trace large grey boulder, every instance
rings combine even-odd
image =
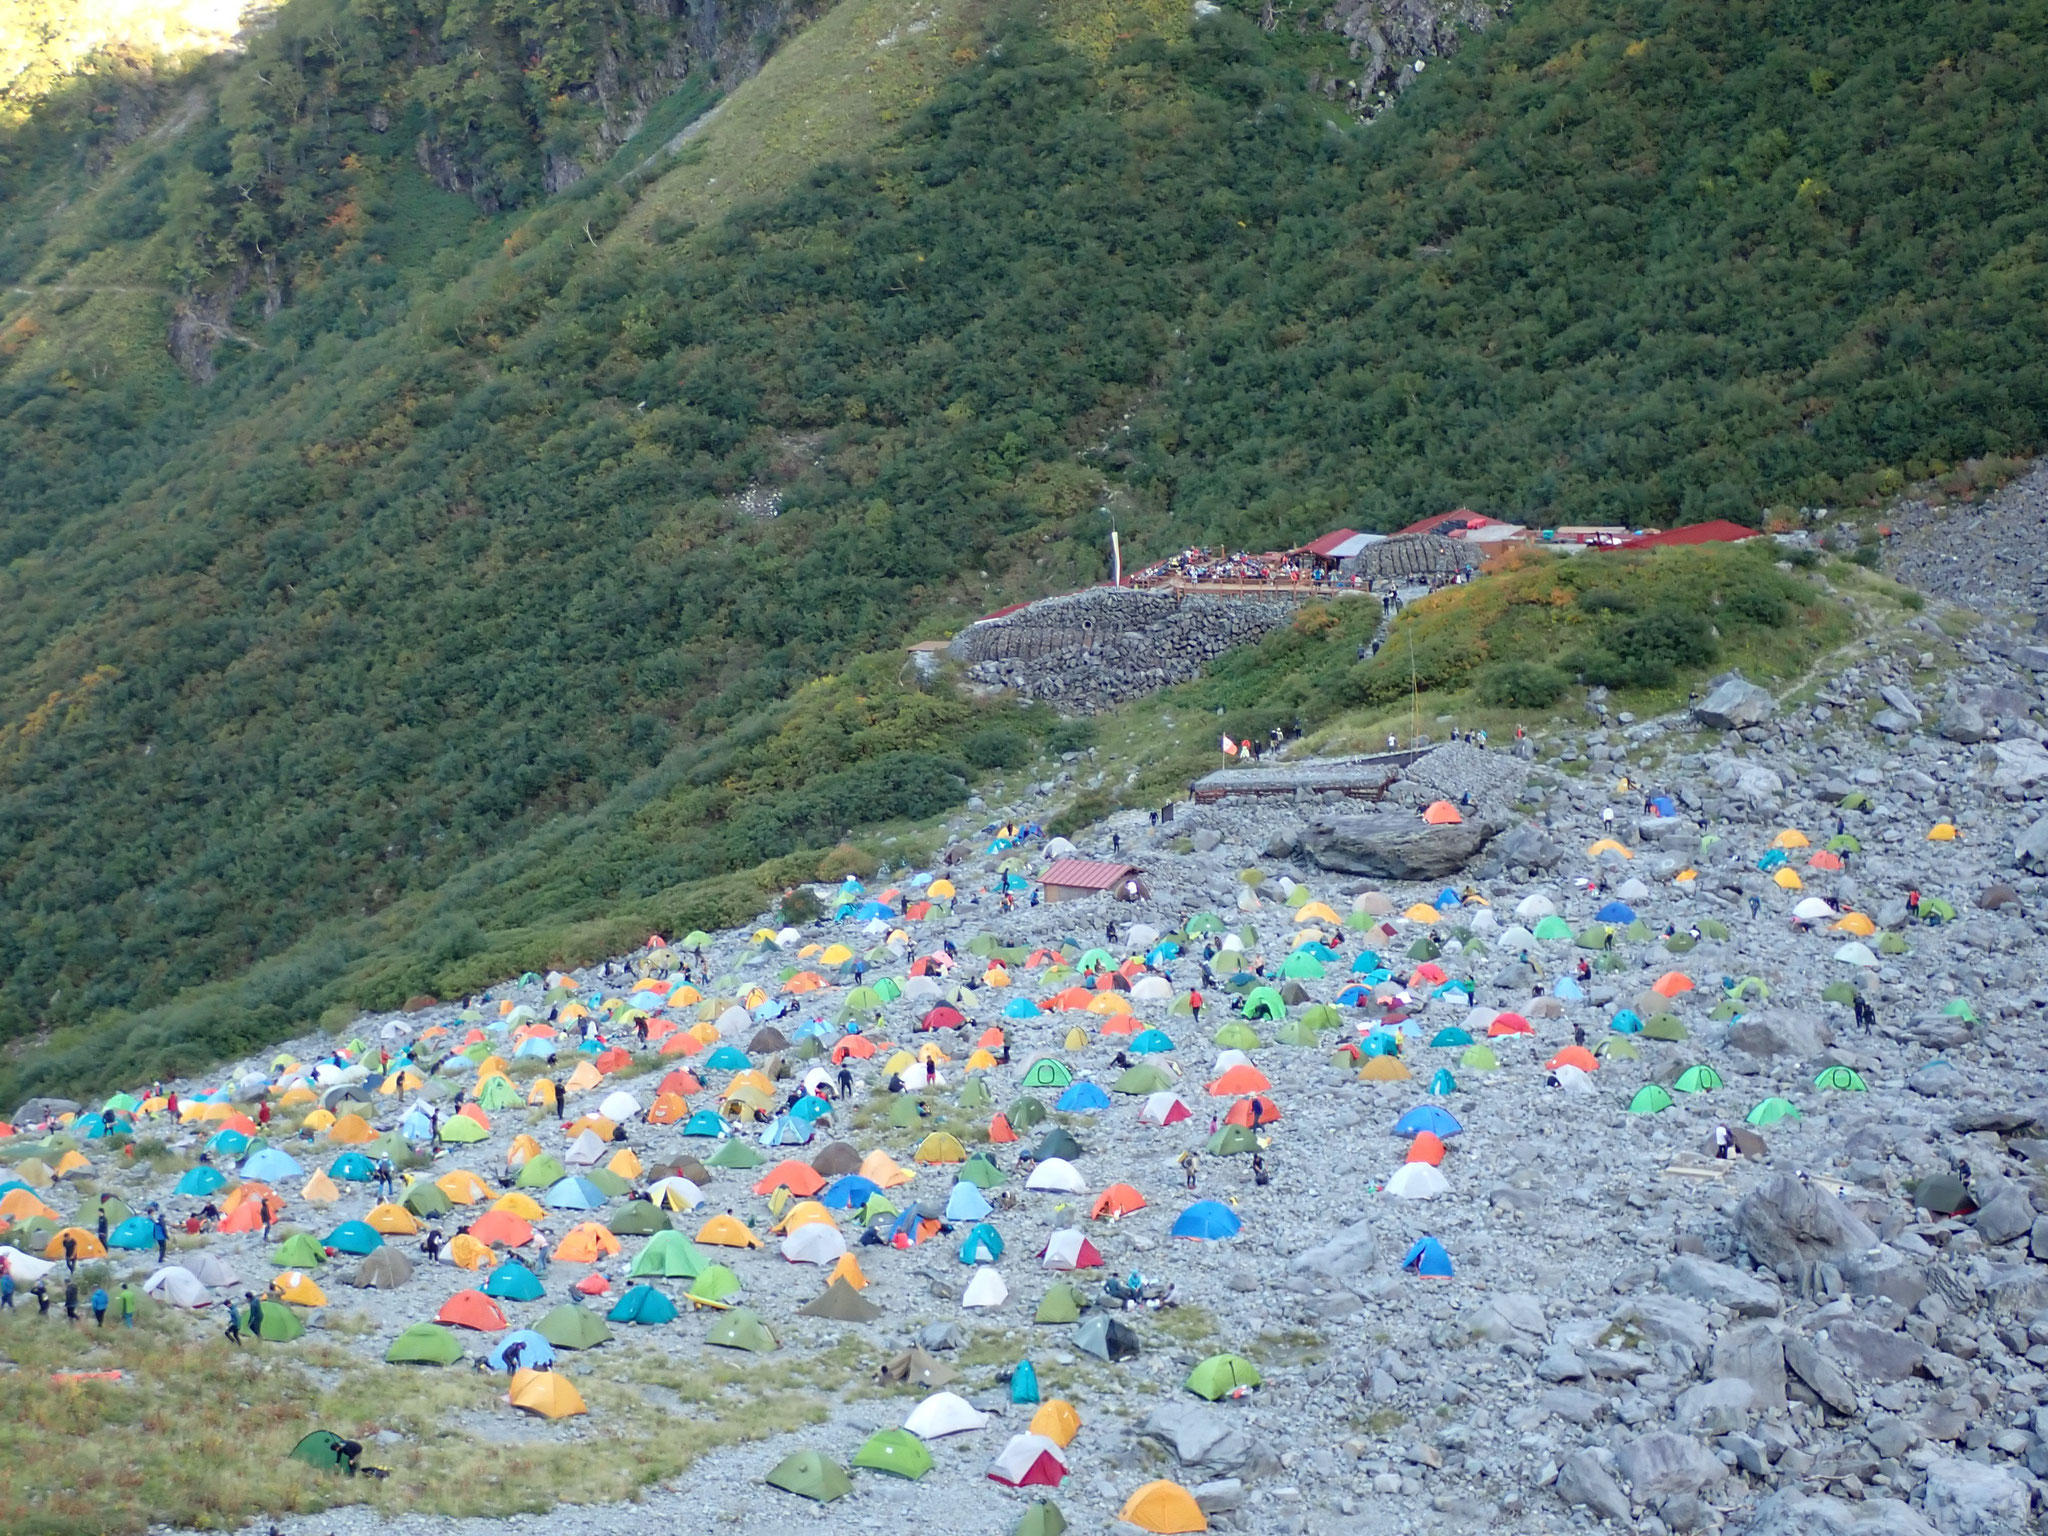
[[[1809,1496],[1793,1486],[1772,1494],[1759,1503],[1749,1524],[1743,1528],[1743,1536],[1938,1536],[1936,1528],[1908,1504],[1896,1499],[1867,1498],[1853,1504],[1824,1495]]]
[[[17,1126],[34,1125],[67,1113],[77,1114],[82,1108],[78,1102],[63,1098],[45,1096],[32,1098],[23,1102],[15,1111],[11,1122]]]
[[[1708,1375],[1716,1381],[1739,1380],[1751,1388],[1757,1407],[1767,1411],[1784,1405],[1787,1380],[1783,1341],[1768,1323],[1755,1321],[1728,1328],[1714,1341]]]
[[[1289,1264],[1289,1273],[1295,1275],[1313,1275],[1340,1285],[1360,1296],[1365,1294],[1371,1265],[1377,1254],[1376,1238],[1369,1218],[1360,1218],[1322,1243],[1296,1254]]]
[[[1815,1058],[1832,1041],[1832,1034],[1825,1022],[1817,1016],[1783,1009],[1771,1009],[1742,1017],[1728,1030],[1727,1041],[1732,1046],[1754,1056],[1787,1056],[1801,1060]]]
[[[1708,694],[1693,709],[1693,715],[1700,724],[1716,729],[1739,730],[1760,724],[1775,714],[1775,700],[1767,690],[1749,682],[1738,674],[1729,675],[1715,684]]]
[[[1182,1467],[1199,1467],[1225,1472],[1243,1467],[1253,1454],[1253,1446],[1235,1421],[1214,1409],[1193,1403],[1167,1402],[1153,1409],[1138,1432],[1144,1437],[1158,1441],[1171,1449]]]
[[[1690,1435],[1658,1429],[1627,1443],[1616,1455],[1617,1468],[1637,1501],[1646,1502],[1672,1494],[1691,1492],[1724,1475],[1722,1464],[1706,1446]]]
[[[1586,1506],[1596,1516],[1626,1526],[1630,1518],[1631,1508],[1629,1499],[1592,1450],[1581,1450],[1566,1459],[1559,1471],[1555,1485],[1558,1496],[1569,1506]]]
[[[2037,873],[2048,873],[2048,815],[2036,822],[2016,839],[2014,851],[2014,862],[2021,867]]]
[[[1991,744],[1994,764],[1991,779],[1992,787],[1999,790],[2024,790],[2048,781],[2048,750],[2031,739],[2018,738]]]
[[[2007,1182],[1986,1200],[1974,1218],[1974,1224],[1980,1236],[1990,1245],[2005,1244],[2030,1233],[2034,1224],[2035,1214],[2032,1203],[2024,1189],[2015,1183]]]
[[[1491,852],[1507,866],[1518,866],[1532,870],[1547,869],[1556,865],[1563,856],[1562,849],[1540,829],[1524,821],[1508,829],[1493,842]]]
[[[1432,880],[1455,874],[1474,858],[1500,830],[1499,824],[1480,820],[1442,826],[1426,824],[1413,814],[1389,812],[1355,816],[1323,816],[1309,822],[1302,835],[1303,849],[1314,862],[1326,869],[1392,880]]]
[[[1927,1347],[1911,1336],[1858,1321],[1846,1319],[1830,1323],[1824,1348],[1864,1378],[1880,1382],[1895,1382],[1911,1378],[1928,1359]]]
[[[1799,1335],[1790,1335],[1784,1342],[1784,1353],[1787,1367],[1831,1409],[1844,1416],[1857,1412],[1858,1402],[1853,1386],[1840,1368],[1821,1354],[1811,1340]]]
[[[1779,1174],[1744,1198],[1736,1212],[1736,1226],[1756,1260],[1773,1268],[1824,1261],[1840,1263],[1847,1255],[1876,1246],[1878,1235],[1840,1200],[1788,1172]]]
[[[1667,1290],[1699,1302],[1722,1305],[1738,1316],[1762,1318],[1775,1316],[1783,1309],[1779,1285],[1754,1273],[1694,1255],[1681,1255],[1666,1267],[1659,1279]]]
[[[1947,739],[1964,744],[1975,744],[1983,741],[1990,732],[1982,710],[1973,704],[1959,699],[1944,710],[1939,725],[1939,733]]]
[[[1925,1505],[1928,1517],[1944,1536],[1974,1536],[1985,1533],[2018,1531],[2026,1525],[2032,1508],[2028,1488],[2006,1468],[1974,1462],[1958,1455],[1940,1458],[1927,1468]]]

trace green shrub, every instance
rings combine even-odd
[[[963,756],[971,766],[983,770],[1020,768],[1032,760],[1034,753],[1030,739],[1020,730],[1008,725],[998,724],[983,727],[968,737],[962,747]]]
[[[1083,794],[1070,803],[1051,819],[1047,826],[1049,835],[1071,837],[1076,833],[1108,817],[1117,808],[1109,796],[1099,791],[1092,791]]]
[[[784,894],[780,899],[778,907],[782,923],[787,926],[804,926],[819,920],[823,914],[822,907],[814,893],[807,888],[799,887]]]
[[[878,866],[876,858],[864,850],[849,843],[842,843],[829,851],[819,862],[816,872],[816,879],[822,882],[840,881],[850,874],[864,881],[874,876]]]
[[[1476,689],[1481,701],[1492,707],[1519,709],[1542,709],[1554,704],[1564,695],[1570,681],[1555,667],[1543,663],[1509,661],[1490,665],[1477,676]]]
[[[1639,605],[1634,595],[1606,588],[1596,588],[1580,593],[1577,600],[1579,607],[1590,613],[1634,613]]]
[[[1054,755],[1087,750],[1095,744],[1097,734],[1094,722],[1084,717],[1056,722],[1046,737],[1046,750]]]

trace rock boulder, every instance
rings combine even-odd
[[[1736,1224],[1752,1255],[1761,1263],[1774,1267],[1824,1261],[1839,1263],[1848,1255],[1877,1245],[1877,1234],[1840,1200],[1791,1173],[1780,1173],[1744,1198],[1737,1210]]]
[[[1390,880],[1432,880],[1447,877],[1463,869],[1501,829],[1495,822],[1473,821],[1443,826],[1426,824],[1412,814],[1388,812],[1354,816],[1323,816],[1309,822],[1302,834],[1302,848],[1315,863],[1326,869]]]
[[[1749,682],[1738,673],[1729,675],[1716,683],[1708,694],[1693,709],[1694,718],[1701,724],[1715,729],[1738,730],[1761,724],[1775,713],[1775,700],[1769,691]]]

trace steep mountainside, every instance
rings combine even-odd
[[[1410,80],[1397,105],[1362,124],[1323,83],[1360,74],[1342,15],[1054,10],[1040,18],[860,0],[833,37],[874,85],[849,144],[805,132],[854,97],[799,35],[694,138],[680,130],[805,17],[798,11],[292,0],[246,55],[173,77],[110,69],[59,91],[8,143],[0,242],[0,448],[7,485],[0,596],[0,1031],[179,1053],[262,1036],[327,1003],[378,1002],[555,954],[576,924],[832,843],[850,827],[961,794],[985,710],[903,690],[893,660],[851,661],[1020,595],[1094,577],[1109,516],[1139,553],[1210,537],[1261,545],[1335,525],[1387,526],[1461,502],[1536,521],[1668,520],[1874,495],[1910,476],[1987,474],[2043,438],[2044,19],[2025,7],[1554,1],[1519,8]],[[743,164],[756,195],[729,200],[718,183]]]

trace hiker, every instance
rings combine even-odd
[[[1732,1155],[1732,1137],[1726,1124],[1717,1124],[1714,1130],[1714,1155],[1717,1160],[1725,1161]]]
[[[1907,895],[1906,902],[1909,918],[1917,918],[1922,897],[1917,889],[1909,889]]]
[[[360,1442],[353,1440],[339,1440],[334,1448],[338,1466],[350,1477],[356,1476],[360,1468],[360,1458],[363,1448]]]
[[[45,1281],[38,1280],[31,1289],[31,1293],[37,1301],[39,1309],[39,1316],[47,1316],[51,1302]]]
[[[77,1265],[77,1244],[75,1235],[71,1231],[66,1231],[62,1240],[62,1250],[68,1273],[75,1273]]]
[[[69,1279],[66,1284],[64,1296],[65,1310],[67,1321],[78,1322],[78,1288],[75,1279]]]
[[[1183,1153],[1178,1160],[1184,1171],[1186,1189],[1190,1192],[1195,1191],[1198,1161],[1197,1155],[1191,1150]]]
[[[520,1359],[526,1346],[524,1340],[516,1339],[511,1341],[505,1346],[502,1357],[507,1374],[516,1374],[519,1368]]]
[[[169,1234],[168,1224],[160,1211],[153,1217],[152,1232],[156,1243],[159,1267],[165,1263]]]
[[[423,1250],[428,1262],[438,1262],[438,1256],[442,1246],[442,1237],[438,1228],[430,1225],[423,1239]]]
[[[1252,1159],[1252,1169],[1256,1186],[1263,1187],[1269,1185],[1270,1179],[1263,1160],[1263,1153],[1255,1152]]]
[[[1748,903],[1752,920],[1756,919],[1760,913],[1761,901],[1760,897],[1753,895],[1748,898]]]
[[[110,1302],[110,1298],[103,1286],[96,1286],[90,1296],[89,1303],[95,1319],[96,1326],[103,1329]]]
[[[375,1174],[382,1191],[382,1199],[387,1203],[391,1201],[395,1173],[390,1158],[386,1156],[380,1160]]]
[[[1200,1015],[1204,1000],[1202,994],[1197,990],[1189,992],[1188,996],[1191,1012],[1195,1026],[1199,1029],[1200,1021]]]
[[[244,1298],[247,1305],[247,1316],[249,1333],[254,1338],[259,1338],[262,1322],[262,1303],[254,1292],[245,1292]]]
[[[271,1113],[271,1106],[267,1100],[260,1105],[257,1118],[258,1126],[266,1126],[270,1123]]]
[[[839,1070],[838,1077],[841,1099],[850,1098],[853,1088],[853,1078],[849,1069],[842,1064]]]
[[[107,1196],[103,1193],[99,1198],[99,1203],[97,1212],[96,1231],[99,1242],[104,1248],[108,1234],[108,1218],[105,1206]]]
[[[0,1310],[13,1310],[15,1306],[16,1285],[11,1269],[0,1269]]]
[[[134,1327],[137,1308],[137,1302],[132,1283],[125,1283],[116,1298],[116,1309],[122,1320],[123,1326],[130,1329]]]

